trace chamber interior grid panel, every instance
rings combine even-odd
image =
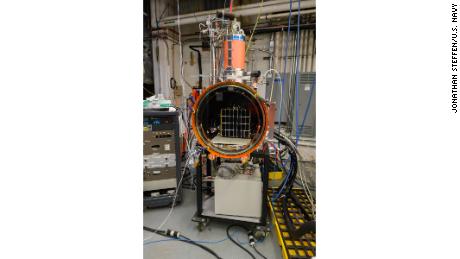
[[[251,114],[247,109],[237,106],[229,107],[220,109],[220,123],[221,121],[220,130],[220,135],[224,137],[237,138],[250,138]]]

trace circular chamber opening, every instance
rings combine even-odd
[[[265,104],[250,87],[241,83],[233,82],[223,82],[212,86],[205,90],[199,98],[195,106],[192,122],[194,131],[200,144],[206,148],[215,155],[226,158],[237,158],[249,155],[253,151],[261,144],[266,135],[267,129],[267,109]]]

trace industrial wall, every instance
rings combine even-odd
[[[161,39],[153,39],[152,51],[154,70],[154,76],[155,92],[164,94],[167,98],[177,99],[178,95],[182,95],[181,99],[190,93],[190,89],[189,85],[198,85],[198,65],[197,54],[188,47],[191,45],[200,45],[202,41],[196,36],[184,36],[191,35],[190,27],[198,29],[198,24],[182,26],[183,76],[183,83],[180,77],[180,52],[178,42],[177,27],[168,27],[170,32],[168,37],[161,37]],[[251,71],[260,70],[262,73],[269,69],[270,60],[270,56],[268,52],[271,38],[274,39],[273,67],[281,73],[286,72],[286,73],[295,74],[295,62],[294,62],[296,43],[296,28],[291,28],[290,36],[287,40],[287,31],[281,31],[254,35],[250,50],[246,56],[247,66],[247,70]],[[299,72],[316,72],[316,33],[315,29],[306,29],[300,31],[300,35]],[[157,28],[159,19],[176,14],[175,5],[169,2],[171,1],[151,0],[150,4],[151,8],[151,12],[152,28]],[[202,58],[203,72],[202,77],[204,86],[209,85],[210,64],[209,51],[201,51]],[[209,6],[200,6],[210,4],[199,2],[193,4],[187,4],[181,5],[181,14],[188,13],[205,8],[212,8]],[[179,87],[184,84],[183,92],[179,90],[173,91],[170,86],[171,82],[172,77]],[[258,89],[260,95],[265,96],[265,84]],[[284,67],[284,59],[287,55],[286,70]]]
[[[269,62],[270,56],[267,52],[269,48],[271,33],[265,33],[261,34],[255,34],[249,51],[246,57],[247,62],[246,65],[247,70],[252,71],[260,70],[263,73],[269,69]],[[284,58],[285,54],[284,43],[287,37],[287,32],[274,32],[275,47],[274,52],[274,68],[280,72],[295,73],[295,67],[294,56],[295,58],[296,31],[292,30],[288,41],[287,54],[286,70],[284,70]],[[314,29],[308,30],[301,30],[299,64],[299,72],[316,72],[316,51],[315,46],[316,42],[316,33]],[[191,45],[200,45],[201,41],[197,39],[183,41],[183,50],[184,80],[192,85],[198,85],[198,61],[197,54],[188,47]],[[202,51],[201,56],[203,67],[203,85],[209,85],[210,66],[209,55],[209,51]],[[179,71],[179,48],[174,48],[174,64],[166,64],[171,69],[173,69],[176,81],[180,84]],[[265,85],[262,84],[258,90],[260,95],[265,96]],[[190,92],[190,87],[185,87],[185,93],[187,96]],[[170,75],[172,72],[165,72],[162,76]]]

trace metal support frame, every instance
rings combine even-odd
[[[256,227],[267,227],[268,203],[267,197],[268,191],[268,171],[265,169],[269,167],[269,153],[268,144],[264,143],[262,151],[257,151],[252,153],[251,156],[258,158],[262,158],[261,168],[262,192],[261,216],[257,223],[244,221],[240,220],[209,216],[203,214],[203,175],[210,176],[211,174],[211,160],[209,160],[207,151],[203,152],[199,163],[197,167],[196,174],[196,203],[197,209],[195,214],[192,220],[200,224],[207,223],[212,220],[236,223],[247,225],[252,225]],[[212,185],[211,181],[206,183],[208,191]],[[205,167],[207,172],[203,173],[203,162],[206,163]],[[211,194],[210,192],[207,194]]]
[[[316,232],[316,221],[308,216],[308,213],[304,207],[302,206],[301,202],[295,193],[291,189],[287,193],[285,197],[283,197],[282,204],[283,212],[285,212],[283,215],[284,220],[291,237],[294,239],[298,239],[302,237],[306,233],[313,231]],[[295,205],[302,213],[306,223],[301,224],[299,228],[296,228],[291,218],[287,215],[288,209],[287,210],[288,205],[288,201],[289,197]]]

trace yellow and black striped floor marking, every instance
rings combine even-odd
[[[281,199],[274,202],[271,201],[273,193],[277,189],[269,189],[268,192],[269,204],[274,227],[277,235],[278,241],[282,249],[282,253],[283,259],[302,259],[314,257],[316,254],[316,233],[307,233],[298,240],[294,240],[291,238],[283,217]],[[288,207],[289,215],[295,227],[298,227],[305,222],[303,215],[300,209],[296,207],[294,203],[289,198]],[[306,210],[310,212],[312,211],[310,203],[308,201],[303,189],[293,189],[293,190]]]

